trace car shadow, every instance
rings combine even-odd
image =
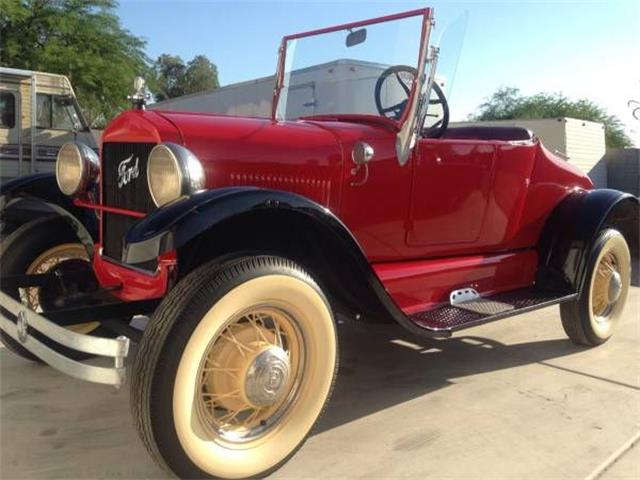
[[[339,326],[339,340],[341,364],[332,399],[324,416],[316,428],[315,433],[320,433],[388,408],[414,399],[451,385],[452,379],[535,363],[572,354],[584,349],[565,339],[557,339],[508,345],[486,338],[474,336],[460,336],[441,340],[416,337],[395,325],[361,326],[346,322]]]

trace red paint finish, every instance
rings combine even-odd
[[[546,219],[554,207],[574,188],[593,188],[585,176],[535,142],[523,145],[502,141],[421,139],[408,163],[400,167],[395,154],[395,131],[387,125],[358,119],[319,118],[290,122],[276,122],[266,119],[168,112],[127,112],[119,117],[105,134],[105,141],[125,141],[124,129],[133,128],[135,141],[175,141],[179,138],[204,164],[207,189],[235,185],[259,186],[300,193],[331,209],[350,229],[379,273],[398,268],[399,273],[412,266],[430,266],[422,274],[391,278],[381,274],[381,280],[396,301],[408,312],[445,301],[450,290],[478,283],[481,292],[509,290],[532,284],[535,273],[535,253],[508,253],[534,249]],[[135,283],[121,295],[128,298],[139,298],[149,285],[154,294],[161,292],[162,275],[149,278],[131,270],[129,277],[122,273],[125,268],[105,262],[100,263],[102,284],[121,278]],[[369,178],[364,184],[364,169],[355,169],[350,156],[356,141],[367,141],[376,152],[369,165]],[[479,264],[469,264],[469,258],[483,259]],[[120,212],[138,216],[138,212]]]
[[[574,189],[592,190],[594,186],[589,178],[575,167],[547,150],[542,144],[538,144],[535,156],[535,164],[530,184],[522,211],[522,219],[517,230],[514,234],[513,246],[533,245],[537,243],[544,224],[555,206]]]
[[[244,185],[278,189],[302,194],[335,211],[339,210],[341,188],[341,172],[343,160],[343,153],[335,136],[331,131],[316,125],[312,122],[276,122],[266,119],[168,112],[160,114],[183,132],[184,143],[201,161],[205,169],[207,189],[233,185]]]
[[[374,18],[361,21],[352,22],[304,32],[285,36],[283,38],[285,41],[317,35],[342,30],[349,30],[365,26],[397,20],[422,15],[427,17],[431,17],[434,9],[428,8],[424,8],[422,9],[418,9]]]
[[[132,110],[124,113],[115,118],[107,127],[104,131],[102,137],[102,142],[152,143],[158,143],[162,141],[169,142],[182,143],[182,138],[179,131],[170,122],[154,111],[144,110]]]
[[[124,301],[130,301],[159,298],[166,294],[171,273],[177,264],[177,254],[173,251],[161,256],[158,260],[158,267],[153,274],[120,265],[106,259],[99,254],[93,256],[93,265],[95,273],[100,285],[111,290],[111,294]],[[101,251],[100,245],[96,244],[96,253]]]
[[[334,211],[353,233],[371,262],[392,258],[402,258],[405,247],[406,224],[411,196],[410,186],[412,173],[410,168],[400,166],[397,160],[395,148],[395,133],[389,129],[365,124],[321,121],[314,124],[333,132],[345,158],[340,173],[341,202],[340,208]],[[366,168],[356,169],[350,155],[356,141],[365,141],[373,148],[375,153],[368,166],[368,177],[365,183]]]
[[[410,227],[407,238],[408,245],[412,247],[412,256],[429,257],[482,253],[531,247],[535,245],[537,239],[529,242],[517,242],[516,238],[522,226],[525,204],[532,180],[532,174],[539,145],[535,143],[521,145],[503,141],[428,139],[420,142],[414,164],[413,200]],[[553,202],[559,201],[564,195],[558,195]],[[538,236],[542,227],[540,222]]]
[[[534,281],[538,260],[538,256],[535,250],[485,256],[469,256],[441,259],[375,264],[374,270],[398,305],[405,313],[410,314],[430,309],[448,301],[450,292],[455,289],[472,287],[482,294],[486,295],[530,286]]]
[[[489,142],[465,141],[435,141],[423,140],[419,142],[417,154],[413,160],[413,191],[411,207],[410,229],[407,235],[407,243],[412,246],[445,245],[449,247],[463,243],[476,243],[483,227],[493,183],[496,164],[496,145]]]

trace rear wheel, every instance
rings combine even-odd
[[[132,408],[139,432],[147,448],[161,465],[166,465],[180,478],[243,478],[267,475],[279,467],[300,447],[323,411],[332,389],[337,366],[336,332],[329,304],[313,280],[295,264],[285,259],[273,257],[253,257],[237,260],[217,268],[211,264],[203,266],[182,280],[163,301],[144,333],[134,368],[131,388]]]
[[[86,250],[65,222],[59,219],[38,219],[19,227],[4,239],[0,245],[0,272],[1,276],[28,274],[42,274],[54,272],[60,275],[61,281],[52,286],[19,288],[4,290],[8,294],[20,301],[34,311],[40,313],[57,308],[72,307],[87,293],[97,288],[97,283],[94,279],[90,262]],[[30,361],[41,361],[6,334],[0,331],[0,341],[12,352]],[[69,326],[68,328],[79,333],[99,334],[102,330],[98,321]],[[61,347],[48,339],[42,338],[41,341],[50,347],[74,359],[85,359],[88,355]],[[64,282],[65,273],[76,273],[80,271],[88,282]]]
[[[625,306],[630,284],[631,272],[631,259],[627,242],[620,232],[612,229],[608,229],[601,232],[595,243],[587,267],[585,286],[577,300],[561,304],[560,309],[563,328],[569,337],[577,344],[592,346],[601,344],[610,338]]]

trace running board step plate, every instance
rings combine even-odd
[[[514,305],[494,300],[486,299],[481,298],[477,291],[471,287],[466,289],[451,291],[450,298],[450,302],[451,306],[477,313],[484,315],[495,315],[515,309]]]
[[[471,299],[461,302],[466,307],[471,306],[473,301],[483,305],[476,310],[474,306],[470,308],[464,308],[459,303],[455,305],[445,305],[426,311],[410,315],[411,322],[433,334],[449,335],[454,331],[501,319],[553,305],[572,300],[577,297],[577,292],[540,290],[535,288],[527,288],[495,295],[479,301]],[[506,305],[513,308],[492,310],[497,304]]]

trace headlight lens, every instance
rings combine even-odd
[[[99,161],[97,156],[93,150],[86,145],[79,143],[65,143],[58,152],[56,163],[56,180],[61,191],[68,196],[75,196],[85,191],[90,182],[95,181],[99,172]]]
[[[171,143],[163,143],[154,147],[150,153],[147,165],[147,176],[150,193],[155,204],[159,207],[181,197],[202,189],[204,185],[204,172],[198,159],[187,149],[179,145]]]

